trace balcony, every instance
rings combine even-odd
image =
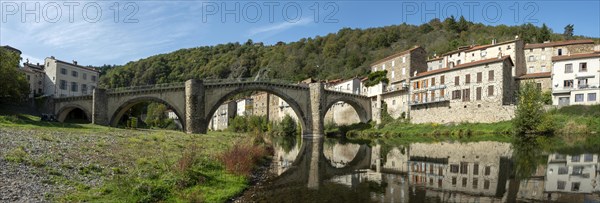
[[[418,99],[410,101],[410,105],[413,106],[417,105],[430,104],[444,102],[448,102],[449,100],[445,97],[436,97],[432,99],[423,99],[423,101],[418,100]]]
[[[600,83],[594,83],[592,84],[581,84],[573,86],[562,87],[558,87],[555,85],[553,89],[553,93],[566,93],[577,90],[585,90],[600,89]]]

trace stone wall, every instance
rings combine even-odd
[[[527,82],[539,83],[541,86],[541,88],[542,92],[551,91],[552,91],[552,79],[550,78],[533,78],[529,79],[522,79],[518,80],[518,86],[521,86]]]
[[[476,102],[478,103],[465,104],[461,106],[453,105],[450,106],[446,103],[431,104],[427,106],[411,110],[411,123],[458,123],[462,122],[477,123],[492,123],[494,122],[511,120],[514,116],[514,112],[516,108],[514,105],[501,105],[497,103],[483,102]]]
[[[396,119],[400,118],[403,112],[405,112],[405,116],[408,116],[409,101],[408,100],[408,92],[406,91],[397,91],[393,92],[389,92],[384,94],[382,94],[382,98],[383,102],[385,102],[387,106],[387,112],[392,118]]]
[[[352,106],[346,103],[342,102],[339,102],[330,107],[330,108],[325,115],[325,121],[324,119],[325,124],[330,123],[334,123],[338,125],[348,125],[360,122],[358,115]]]

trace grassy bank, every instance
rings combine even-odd
[[[83,201],[102,202],[223,202],[242,191],[248,184],[247,171],[238,171],[223,163],[233,154],[240,154],[239,150],[253,151],[264,153],[251,147],[233,147],[236,143],[249,142],[244,135],[225,132],[211,132],[206,135],[191,135],[175,131],[153,130],[136,130],[118,129],[86,124],[65,124],[50,122],[41,122],[38,117],[23,115],[0,116],[0,161],[4,161],[18,167],[28,167],[42,179],[43,184],[56,190],[45,194],[46,199],[64,202],[79,202]],[[250,162],[256,162],[257,158],[251,157]],[[246,165],[254,165],[246,160]]]

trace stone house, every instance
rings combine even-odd
[[[253,99],[249,98],[244,98],[236,101],[237,109],[236,107],[237,112],[237,116],[245,116],[252,115],[253,113]]]
[[[600,190],[600,185],[598,185],[600,178],[597,173],[596,170],[600,165],[598,161],[598,154],[577,154],[573,155],[555,154],[548,155],[548,162],[546,174],[545,191],[550,192],[588,193],[599,192]]]
[[[593,53],[572,54],[552,57],[553,64],[552,83],[553,105],[558,105],[560,106],[576,104],[581,105],[599,104],[598,95],[600,95],[600,52],[591,52]]]
[[[44,89],[47,95],[54,95],[54,97],[80,96],[85,95],[91,95],[93,91],[97,86],[99,75],[99,71],[93,68],[78,65],[77,61],[70,63],[59,60],[52,56],[45,59],[45,71],[46,75]]]
[[[228,127],[231,118],[232,120],[236,115],[236,111],[237,103],[234,101],[228,101],[221,105],[214,114],[209,123],[209,129],[214,131],[215,130],[226,130]]]
[[[30,89],[29,98],[33,98],[36,95],[43,95],[44,93],[45,75],[44,69],[44,65],[40,65],[39,63],[35,64],[32,64],[28,62],[25,62],[20,70],[26,75],[26,80],[28,81]]]
[[[412,123],[422,123],[479,122],[488,123],[506,120],[510,120],[514,116],[515,86],[512,72],[514,65],[509,54],[505,56],[461,64],[452,68],[446,68],[420,73],[411,78],[410,93],[410,117]]]
[[[594,44],[593,40],[567,40],[569,41],[548,42],[532,44],[526,44],[525,47],[524,54],[526,62],[526,74],[517,77],[518,82],[521,83],[528,81],[537,83],[540,88],[544,91],[552,91],[551,80],[551,73],[553,69],[552,57],[557,56],[567,55],[592,52],[594,49]]]

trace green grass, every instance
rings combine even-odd
[[[246,139],[244,135],[225,132],[210,132],[205,135],[191,135],[179,131],[157,130],[136,130],[120,129],[88,124],[70,124],[40,121],[38,117],[18,114],[0,116],[0,131],[13,132],[21,132],[21,136],[6,138],[0,137],[0,145],[6,148],[7,153],[0,153],[0,157],[15,164],[25,164],[36,168],[44,183],[56,185],[66,185],[69,190],[49,196],[50,200],[64,202],[224,202],[229,198],[241,192],[249,184],[246,177],[229,173],[218,159],[218,155],[236,143]],[[97,180],[100,184],[93,184],[90,179]],[[43,150],[39,150],[36,145],[43,145]]]

